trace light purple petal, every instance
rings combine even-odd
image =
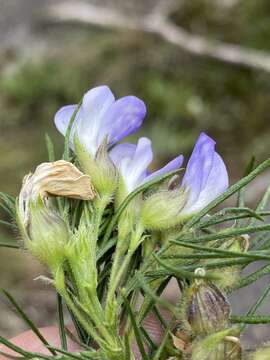
[[[88,91],[84,96],[81,108],[81,114],[80,118],[78,122],[77,129],[79,139],[86,147],[92,156],[95,156],[97,150],[99,146],[104,139],[99,140],[99,134],[103,127],[105,122],[104,118],[105,114],[110,108],[114,104],[115,100],[114,96],[111,91],[107,86],[99,86]]]
[[[61,134],[65,136],[69,123],[73,114],[76,109],[77,105],[69,105],[63,107],[59,110],[57,112],[54,119],[56,127]]]
[[[199,211],[209,204],[213,200],[221,194],[228,188],[229,182],[228,175],[225,164],[219,154],[215,152],[213,161],[211,169],[206,183],[204,187],[201,191],[198,198],[194,204],[190,206],[186,205],[184,209],[182,210],[182,214],[191,214],[195,212]]]
[[[145,105],[143,101],[134,96],[126,96],[116,101],[108,110],[104,116],[104,120],[102,128],[100,130],[99,138],[99,142],[102,142],[102,139],[108,134],[110,146],[114,144],[128,135],[133,133],[137,131],[140,127],[142,123],[146,113],[146,109]]]
[[[84,95],[82,104],[76,117],[74,125],[72,129],[72,137],[77,134],[80,142],[84,145],[90,154],[94,157],[101,143],[108,137],[109,146],[113,145],[124,137],[138,130],[141,125],[146,113],[146,108],[143,101],[134,96],[130,96],[124,97],[116,101],[109,87],[105,86],[99,86],[90,90]],[[55,118],[55,122],[58,129],[62,134],[65,134],[68,124],[76,105],[70,105],[59,110]]]
[[[166,165],[160,169],[150,174],[145,180],[146,181],[148,181],[154,178],[170,172],[172,171],[180,168],[182,164],[184,159],[183,155],[179,155],[179,156],[172,160]]]
[[[146,173],[148,167],[151,163],[153,159],[153,154],[151,144],[151,140],[145,137],[141,137],[138,142],[133,158],[133,169],[134,167],[136,173],[140,172],[142,175],[142,173]]]
[[[121,166],[121,162],[126,158],[130,160],[128,161],[131,161],[134,155],[136,150],[136,146],[135,144],[127,143],[122,143],[124,144],[119,144],[115,146],[110,150],[109,155],[116,167],[120,167]]]
[[[215,149],[215,141],[209,137],[205,133],[201,133],[195,145],[194,149],[190,158],[188,162],[187,166],[182,182],[182,186],[185,186],[189,192],[188,206],[192,206],[198,198],[201,191],[205,186],[212,166]]]
[[[137,146],[129,143],[116,145],[110,152],[110,156],[113,161],[117,167],[123,179],[128,193],[132,191],[141,184],[147,175],[147,169],[150,163],[152,162],[153,156],[151,145],[151,141],[145,137],[139,139]]]
[[[141,184],[147,175],[147,169],[153,159],[153,154],[151,146],[151,141],[147,138],[143,137],[139,139],[132,161],[126,169],[127,170],[125,175],[127,191],[130,192],[132,191]]]

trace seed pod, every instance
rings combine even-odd
[[[186,312],[187,320],[195,336],[205,336],[224,329],[228,328],[229,324],[230,306],[225,296],[218,287],[213,284],[213,283],[202,280],[196,280],[190,290],[187,302]]]

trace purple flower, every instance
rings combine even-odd
[[[188,162],[184,176],[181,185],[184,189],[186,194],[186,202],[181,211],[181,216],[189,215],[199,211],[209,204],[213,200],[221,194],[227,189],[229,184],[228,175],[225,164],[219,154],[215,150],[215,141],[209,137],[205,133],[201,133],[196,143],[191,156]]]
[[[181,155],[176,158],[159,170],[155,172],[150,174],[148,168],[151,163],[153,159],[153,154],[151,146],[151,141],[145,137],[141,137],[138,142],[137,145],[128,143],[120,144],[115,146],[109,153],[112,160],[118,169],[124,182],[126,189],[127,193],[131,192],[139,186],[146,181],[150,180],[155,177],[164,174],[180,167],[183,161],[183,156]]]
[[[157,230],[167,229],[175,226],[183,222],[183,220],[191,216],[205,207],[213,200],[227,189],[228,185],[228,176],[226,168],[222,159],[215,151],[215,142],[205,134],[201,133],[188,162],[186,170],[182,180],[177,186],[177,184],[171,189],[159,191],[155,192],[143,201],[141,212],[141,217],[143,225],[148,229]],[[180,160],[181,156],[169,163],[165,168],[149,176],[155,176],[161,172],[166,172],[167,168],[171,168],[167,171],[177,168],[176,163],[176,159]]]
[[[71,130],[70,147],[74,149],[73,139],[75,135],[78,136],[78,140],[87,150],[92,157],[95,157],[98,149],[106,138],[108,142],[108,146],[111,146],[126,136],[137,131],[142,123],[146,113],[146,108],[143,101],[134,96],[128,96],[115,100],[114,96],[111,91],[107,86],[99,86],[88,91],[83,98],[82,104],[76,116]],[[58,130],[65,136],[72,115],[76,109],[77,105],[69,105],[61,108],[55,115],[55,123]]]
[[[174,191],[175,196],[179,196],[179,203],[175,202],[175,219],[189,216],[199,211],[227,189],[228,185],[228,174],[224,163],[222,159],[215,150],[215,141],[209,137],[205,133],[201,133],[196,143],[193,151],[187,165],[185,173],[179,187],[180,192]],[[128,143],[116,145],[109,153],[112,160],[118,169],[124,182],[126,192],[129,193],[145,182],[173,170],[180,168],[183,162],[183,156],[181,155],[174,159],[161,169],[150,174],[148,168],[153,159],[153,156],[150,139],[144,138],[140,138],[137,145]],[[171,192],[169,189],[168,195],[169,197]],[[170,206],[169,202],[166,206]]]

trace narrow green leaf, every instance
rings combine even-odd
[[[159,264],[170,272],[178,277],[189,279],[201,278],[208,279],[217,279],[217,276],[215,275],[207,274],[204,276],[197,275],[192,272],[187,271],[173,267],[164,262],[157,256],[153,253],[153,255],[156,260]]]
[[[101,259],[106,253],[108,251],[114,246],[116,245],[117,239],[115,236],[114,238],[110,239],[103,247],[98,249],[97,254],[97,261]]]
[[[266,240],[262,242],[258,248],[258,250],[269,250],[270,246],[270,240],[269,238],[267,239]]]
[[[249,285],[253,283],[262,277],[269,274],[270,272],[270,265],[268,264],[251,274],[241,279],[233,288],[233,290],[236,290]]]
[[[138,322],[140,325],[150,311],[151,312],[153,308],[153,312],[154,312],[155,306],[155,301],[153,301],[152,297],[149,297],[145,296],[142,304],[140,309],[138,313]],[[166,279],[162,281],[157,290],[156,293],[157,296],[160,296],[166,287],[169,282],[171,278],[171,276],[167,276],[167,278]]]
[[[11,228],[14,228],[16,226],[14,224],[3,220],[0,220],[0,224]]]
[[[131,358],[131,351],[129,338],[129,334],[127,333],[124,334],[125,350],[125,358],[126,360],[130,360]]]
[[[82,343],[88,344],[87,338],[88,340],[88,335],[84,329],[80,324],[68,306],[67,308],[71,317],[72,322],[79,338]]]
[[[224,214],[221,213],[215,214],[209,218],[209,219],[198,222],[194,228],[204,228],[210,226],[214,226],[221,223],[231,221],[248,218],[255,218],[255,219],[260,221],[264,221],[264,216],[268,216],[270,215],[270,211],[258,212],[257,213],[251,209],[247,209],[250,211],[246,211],[243,213],[238,214],[240,215],[232,215],[226,216],[226,213]]]
[[[0,355],[4,356],[5,359],[9,359],[16,360],[19,358],[17,356],[13,356],[2,351],[0,351]],[[23,359],[27,359],[24,357],[20,357],[20,360]]]
[[[2,192],[0,192],[0,200],[2,201],[0,204],[0,205],[3,209],[6,212],[12,217],[10,218],[14,218],[15,212],[15,198],[14,198],[11,196]]]
[[[19,245],[15,243],[5,242],[6,243],[0,242],[0,247],[4,247],[8,248],[19,249],[20,247]]]
[[[147,360],[148,358],[148,357],[144,348],[142,336],[136,320],[129,303],[123,291],[122,290],[121,294],[123,298],[125,307],[130,318],[131,324],[133,328],[133,329],[137,344],[143,360]]]
[[[266,190],[261,200],[258,204],[255,211],[257,212],[262,211],[263,211],[267,204],[269,200],[270,196],[270,185],[269,185]],[[256,219],[254,219],[250,221],[250,226],[255,225],[256,221]]]
[[[167,323],[166,322],[163,318],[160,312],[157,307],[158,306],[153,306],[153,312],[156,316],[159,321],[162,328],[166,330],[168,327]]]
[[[158,348],[156,352],[153,357],[153,360],[160,360],[161,357],[167,343],[170,333],[170,328],[168,328],[165,333],[161,343]]]
[[[238,323],[255,324],[270,324],[270,316],[240,316],[232,315],[230,318],[231,322],[234,323]]]
[[[93,351],[93,348],[89,346],[84,343],[80,342],[78,338],[77,339],[76,335],[71,332],[67,326],[65,329],[65,331],[66,333],[69,339],[70,339],[80,347],[78,348],[83,348],[89,351]]]
[[[248,176],[251,173],[255,166],[255,156],[253,155],[249,161],[245,169],[243,176],[244,177]],[[246,188],[244,185],[239,191],[238,196],[238,200],[237,202],[239,207],[244,206],[245,202],[245,192]]]
[[[246,316],[251,317],[249,316],[254,316],[259,308],[263,303],[269,293],[270,289],[270,285],[268,285],[264,290],[262,294],[257,300],[255,303],[250,309],[247,313]],[[241,327],[241,331],[242,333],[245,329],[247,325],[248,324],[243,324]]]
[[[75,359],[82,360],[82,356],[81,355],[77,355],[73,353],[69,352],[65,350],[60,349],[55,347],[49,346],[49,349],[52,351],[68,356],[68,358],[73,359]]]
[[[14,214],[8,206],[3,202],[1,204],[0,202],[0,207],[1,207],[3,211],[11,217],[13,217]]]
[[[72,115],[70,120],[69,123],[66,133],[65,137],[64,150],[63,159],[67,161],[71,160],[70,159],[69,144],[71,132],[72,126],[75,120],[77,114],[80,108],[82,103],[82,99],[81,99]]]
[[[266,225],[250,226],[239,228],[227,229],[223,231],[217,233],[201,236],[185,238],[183,237],[179,237],[179,240],[192,242],[208,242],[214,240],[219,240],[229,238],[236,236],[247,234],[250,234],[258,232],[266,231],[270,230],[270,224],[264,224]],[[171,243],[176,243],[178,240],[172,240]]]
[[[20,316],[24,321],[30,328],[33,332],[40,340],[44,345],[47,349],[49,345],[49,344],[42,334],[41,334],[39,330],[29,318],[15,300],[10,293],[3,289],[1,289],[1,291],[6,297],[14,307]],[[50,352],[54,355],[56,355],[57,354],[53,351]]]
[[[146,294],[154,300],[154,301],[170,311],[172,314],[177,315],[177,311],[176,307],[171,304],[159,296],[157,296],[155,292],[150,287],[147,283],[143,275],[138,273],[137,272],[138,282],[139,284]]]
[[[178,259],[189,260],[195,259],[194,260],[213,259],[217,259],[221,258],[222,259],[227,258],[231,258],[232,256],[227,255],[223,254],[211,253],[196,253],[194,254],[175,254],[166,255],[162,256],[162,259],[169,259],[174,260]]]
[[[157,346],[153,341],[148,333],[144,328],[143,326],[140,326],[140,330],[148,345],[151,350],[150,352],[156,351],[157,350]]]
[[[50,136],[46,133],[45,135],[45,139],[47,150],[48,156],[48,160],[51,162],[55,161],[55,156],[54,145],[52,140]]]
[[[232,260],[221,260],[210,262],[205,263],[203,266],[205,269],[211,269],[229,267],[234,266],[247,265],[255,260],[247,258],[235,258]],[[198,266],[196,263],[195,265],[187,266],[187,269],[190,270],[194,270],[199,267]]]
[[[171,242],[177,245],[184,246],[182,247],[190,248],[203,251],[206,251],[210,253],[214,253],[227,255],[229,257],[240,257],[249,258],[253,260],[270,260],[270,255],[259,254],[254,252],[240,252],[232,251],[221,249],[213,248],[204,246],[194,245],[196,244],[187,243],[183,241],[176,240],[172,240]]]
[[[11,342],[0,336],[0,343],[4,345],[15,352],[22,355],[27,359],[35,359],[33,358],[40,359],[50,359],[50,357],[36,353],[26,351],[23,349],[17,346]]]
[[[67,342],[65,330],[64,320],[63,305],[63,301],[62,297],[58,292],[57,294],[57,304],[58,316],[59,330],[59,334],[61,342],[61,345],[63,350],[67,350]]]

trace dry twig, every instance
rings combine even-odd
[[[201,36],[192,34],[180,27],[174,24],[169,18],[174,2],[166,0],[166,6],[164,6],[165,2],[159,3],[157,7],[153,9],[151,14],[140,17],[130,17],[125,14],[115,10],[82,2],[66,2],[51,6],[49,10],[50,17],[57,21],[64,22],[75,22],[104,27],[142,31],[150,33],[157,34],[169,42],[194,55],[205,56],[227,63],[244,66],[255,69],[270,72],[270,56],[267,52],[241,47],[243,46],[229,44],[218,41],[209,40]]]

